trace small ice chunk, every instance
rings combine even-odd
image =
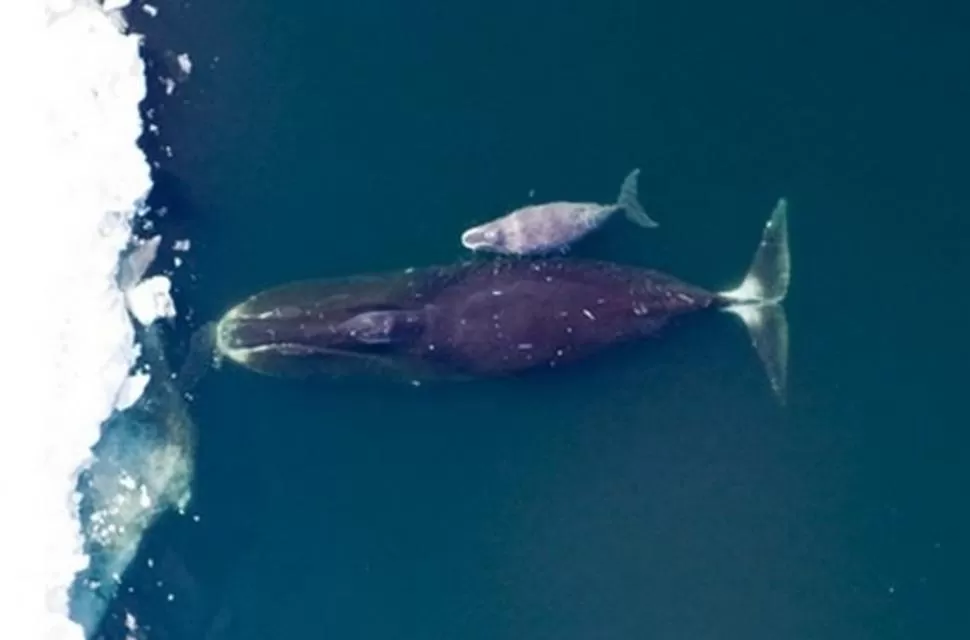
[[[134,285],[141,280],[156,258],[161,236],[157,235],[138,245],[121,264],[119,270],[119,286],[124,290]]]
[[[145,280],[126,292],[126,301],[131,314],[144,326],[148,326],[158,318],[173,318],[176,314],[174,302],[171,297],[171,282],[167,277],[159,275]]]
[[[183,251],[181,252],[189,251],[191,247],[191,241],[188,239],[184,239],[182,240],[178,240],[173,243],[173,250],[176,251]]]
[[[115,403],[115,408],[119,411],[123,411],[131,407],[142,395],[150,379],[150,374],[140,372],[131,375],[125,380],[117,395]]]
[[[177,56],[177,60],[179,67],[184,75],[184,76],[188,76],[191,72],[192,67],[192,63],[188,53],[182,53]]]
[[[146,510],[151,508],[153,502],[151,497],[148,493],[147,489],[145,485],[141,485],[140,489],[139,502],[141,508]]]
[[[143,4],[142,7],[142,11],[152,17],[156,17],[158,14],[158,8],[150,4]]]
[[[126,7],[130,2],[130,0],[103,0],[103,11],[107,13],[113,11],[122,9]]]

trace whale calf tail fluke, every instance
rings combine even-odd
[[[746,326],[753,345],[765,368],[774,392],[781,402],[785,403],[787,391],[788,341],[788,324],[782,304],[787,295],[791,277],[791,261],[789,245],[787,216],[788,204],[786,198],[780,198],[763,230],[762,237],[746,275],[738,287],[719,293],[727,309],[740,317]]]
[[[632,170],[623,181],[618,197],[616,205],[623,209],[628,219],[641,226],[647,228],[655,228],[660,225],[648,215],[639,201],[638,188],[638,179],[640,171],[638,168]]]

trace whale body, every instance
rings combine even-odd
[[[469,378],[516,374],[568,365],[620,344],[660,333],[680,317],[705,311],[728,310],[742,317],[776,392],[784,392],[788,329],[781,306],[790,281],[786,201],[781,199],[772,213],[748,272],[738,288],[717,293],[656,270],[601,261],[564,258],[475,260],[379,274],[297,282],[260,292],[235,306],[219,321],[215,329],[217,350],[230,360],[257,371],[277,375],[341,374],[382,371],[395,373],[413,381],[440,378]]]

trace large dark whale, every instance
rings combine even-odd
[[[784,398],[787,349],[787,325],[781,304],[787,293],[790,277],[786,200],[778,200],[745,278],[735,290],[715,293],[655,270],[609,263],[565,258],[479,260],[365,276],[296,282],[256,294],[233,308],[218,323],[214,332],[218,351],[237,363],[267,374],[298,375],[386,370],[416,382],[431,378],[460,378],[502,375],[565,365],[622,343],[656,334],[680,317],[702,311],[723,310],[734,312],[744,321],[776,392]]]

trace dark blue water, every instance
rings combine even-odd
[[[434,389],[275,380],[228,365],[203,381],[192,406],[200,431],[193,520],[164,520],[144,545],[157,570],[136,568],[128,580],[141,589],[125,601],[155,626],[151,638],[566,639],[951,638],[965,635],[968,448],[963,392],[968,351],[964,340],[970,169],[970,11],[964,3],[706,2],[323,2],[290,4],[245,0],[165,6],[156,20],[140,19],[154,60],[186,49],[195,61],[191,79],[153,113],[175,157],[154,153],[162,171],[157,199],[171,206],[159,224],[192,238],[193,248],[177,280],[180,305],[192,313],[180,336],[253,292],[285,281],[449,262],[462,256],[460,231],[531,200],[611,200],[628,170],[639,165],[642,200],[662,227],[647,232],[618,217],[577,247],[574,254],[660,268],[713,290],[732,286],[743,273],[774,201],[788,196],[794,270],[787,310],[791,330],[789,403],[778,406],[739,321],[715,316],[649,343],[547,375]],[[180,596],[172,603],[151,588],[159,574]]]

